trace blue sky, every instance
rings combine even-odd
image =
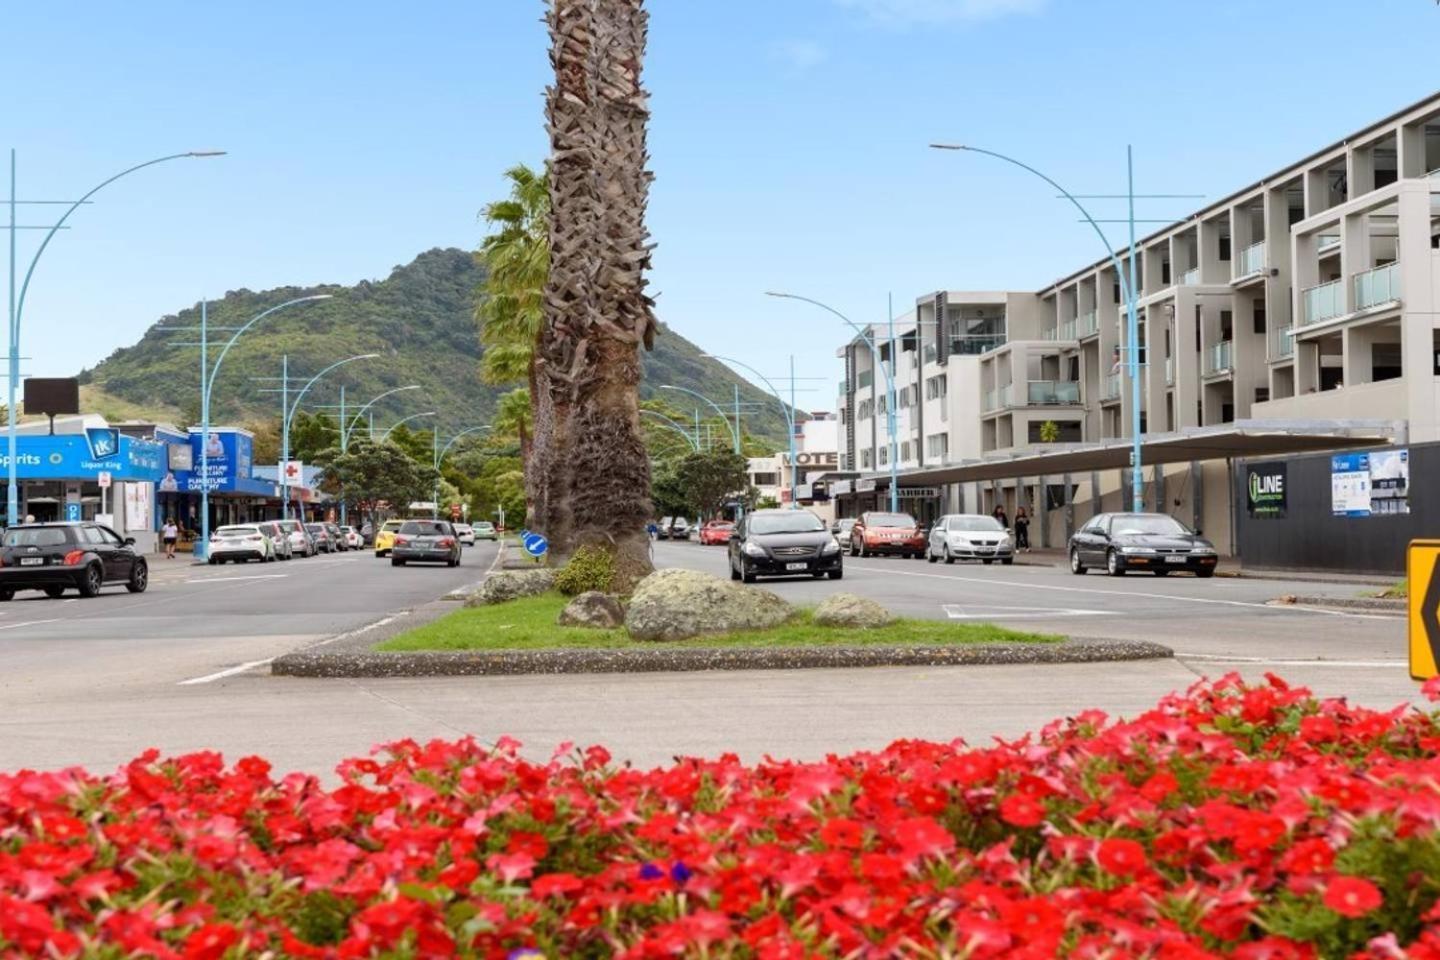
[[[882,320],[888,292],[899,306],[934,288],[1035,289],[1098,255],[1095,239],[1037,182],[985,158],[926,150],[932,140],[961,140],[1023,157],[1078,192],[1122,189],[1125,143],[1136,145],[1138,190],[1223,195],[1440,87],[1433,67],[1440,12],[1431,0],[1208,0],[653,0],[648,82],[653,93],[651,229],[658,244],[653,281],[662,318],[690,339],[779,375],[793,351],[802,376],[837,378],[834,349],[844,334],[824,313],[762,296],[777,288],[822,298],[858,320]],[[45,3],[7,10],[0,147],[17,147],[22,198],[67,199],[129,164],[177,150],[224,148],[228,158],[164,164],[109,187],[48,250],[32,285],[22,346],[34,375],[68,375],[132,341],[159,316],[230,289],[379,278],[430,246],[473,247],[484,233],[475,213],[500,190],[507,165],[543,160],[542,93],[549,69],[539,0],[207,4],[78,0],[61,13]],[[832,407],[830,382],[801,397],[802,407]],[[1186,214],[1194,202],[1154,202],[1150,216]],[[20,220],[37,223],[47,208],[28,208]]]

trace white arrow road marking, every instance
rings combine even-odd
[[[248,662],[207,675],[178,682],[178,685],[192,685],[209,683],[221,679],[239,674],[260,666],[268,665],[276,658],[272,658]]]
[[[1062,609],[1038,607],[1021,607],[986,605],[968,607],[957,604],[941,604],[949,620],[984,620],[1055,619],[1076,616],[1101,616],[1114,615],[1113,611],[1082,609]]]

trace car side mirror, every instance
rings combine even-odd
[[[126,537],[123,542],[125,546],[134,546],[136,542],[135,538],[131,537]]]
[[[734,542],[741,541],[743,538],[740,533],[736,531],[732,531],[729,536],[729,541]]]

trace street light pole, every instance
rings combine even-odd
[[[676,385],[667,384],[660,386],[660,389],[667,389],[686,393],[710,405],[731,428],[734,452],[738,455],[741,451],[741,447],[739,427],[739,415],[738,384],[735,385],[736,396],[735,409],[736,423],[732,427],[729,423],[728,416],[718,404],[696,391]]]
[[[393,430],[402,425],[413,420],[429,416],[435,416],[437,411],[427,411],[408,416],[397,421],[384,431],[380,437],[379,442],[385,442],[388,438]]]
[[[798,466],[795,439],[795,428],[793,394],[794,390],[794,378],[793,374],[794,356],[790,357],[792,402],[787,405],[779,391],[766,377],[753,367],[741,361],[713,354],[702,354],[707,358],[712,358],[744,368],[762,380],[771,391],[781,406],[786,420],[792,483],[791,509],[798,509],[798,501],[796,497],[798,485]]]
[[[348,444],[355,428],[368,411],[372,417],[370,434],[373,441],[373,406],[379,401],[397,393],[421,389],[421,385],[413,384],[388,390],[378,395],[356,410],[347,426],[344,416],[341,417],[341,448],[343,453],[348,450]]]
[[[50,242],[72,214],[103,188],[123,177],[142,169],[175,159],[223,156],[225,151],[193,151],[164,156],[128,168],[103,181],[72,203],[45,235],[31,260],[17,294],[16,289],[16,196],[16,154],[13,148],[10,155],[9,241],[8,393],[7,416],[8,467],[6,501],[7,526],[14,526],[18,520],[18,505],[16,392],[20,374],[19,338],[25,298],[37,264]]]
[[[438,425],[433,435],[435,480],[433,501],[435,509],[432,513],[432,519],[438,519],[438,500],[440,477],[440,465],[444,457],[455,443],[464,436],[484,430],[493,429],[492,425],[484,424],[462,430],[451,438],[443,448],[438,447]]]
[[[290,425],[302,399],[312,386],[328,373],[344,365],[358,361],[378,358],[381,354],[372,353],[352,356],[331,364],[312,377],[300,390],[293,401],[285,409],[282,427],[282,460],[280,473],[282,500],[282,517],[288,520],[288,479],[285,469],[290,459],[289,440]],[[288,356],[282,385],[282,395],[288,397]]]

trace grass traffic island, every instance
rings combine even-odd
[[[339,652],[323,649],[296,652],[279,658],[271,665],[275,675],[336,678],[657,672],[854,667],[1046,664],[1156,659],[1174,656],[1169,648],[1145,641],[1075,640],[1055,635],[1024,632],[984,623],[901,619],[870,630],[815,625],[808,611],[800,611],[788,622],[770,629],[704,636],[682,641],[638,641],[623,631],[557,626],[556,618],[568,599],[554,592],[496,604],[462,609],[389,639],[374,650]]]

